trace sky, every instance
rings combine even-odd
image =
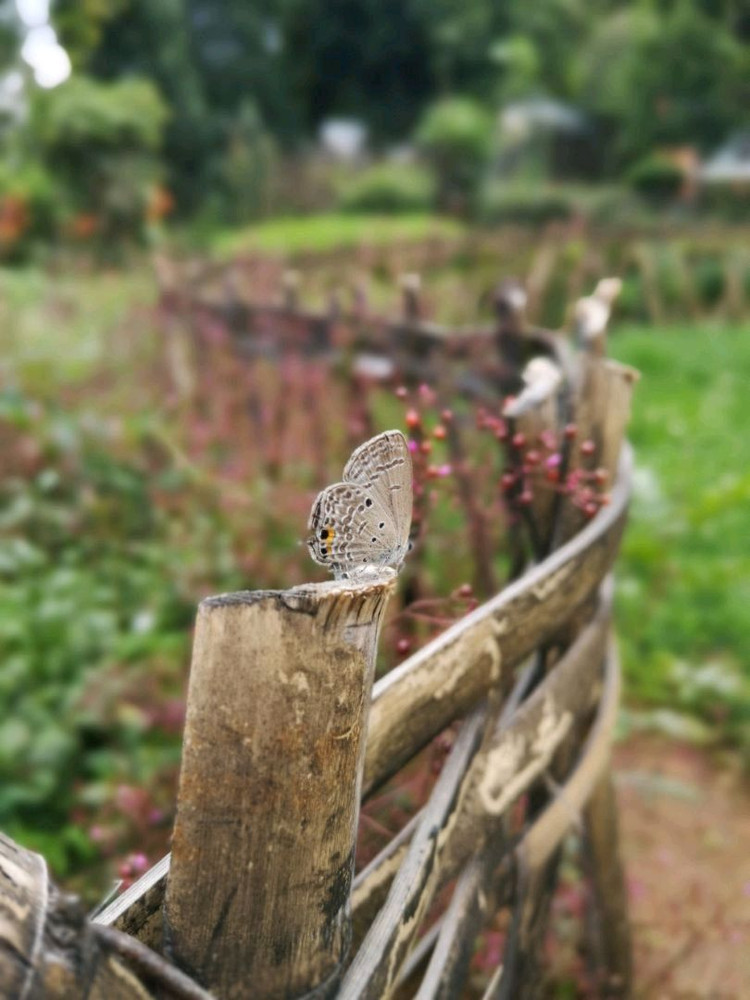
[[[49,20],[49,0],[16,0],[16,7],[26,32],[21,51],[22,58],[33,71],[36,83],[43,88],[52,88],[66,80],[71,73],[71,63],[66,51],[59,43],[55,32]]]

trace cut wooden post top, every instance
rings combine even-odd
[[[300,996],[320,987],[335,987],[351,938],[350,894],[368,718],[380,625],[397,573],[387,568],[348,579],[300,586],[283,591],[238,592],[209,597],[199,606],[189,687],[177,814],[165,907],[167,948],[178,962],[221,1000],[247,996],[249,987],[268,998]]]

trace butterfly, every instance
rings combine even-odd
[[[388,566],[399,569],[410,546],[409,538],[412,514],[412,462],[406,439],[401,431],[390,429],[365,442],[353,452],[344,469],[342,481],[326,488],[318,496],[312,506],[308,527],[311,533],[307,540],[308,549],[313,560],[329,569],[337,579],[348,578],[359,573],[366,567]]]

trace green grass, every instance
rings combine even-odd
[[[353,247],[364,243],[383,245],[400,242],[422,240],[431,236],[456,237],[466,232],[465,227],[457,221],[428,214],[412,214],[395,216],[331,214],[281,218],[258,224],[239,231],[224,231],[211,238],[211,250],[221,256],[228,256],[245,251],[254,250],[277,252],[325,251],[342,247]]]
[[[640,369],[644,377],[636,388],[630,437],[636,449],[636,490],[618,576],[618,626],[632,696],[694,710],[706,717],[746,727],[750,719],[750,444],[746,404],[750,395],[750,328],[720,328],[707,325],[665,329],[628,328],[615,333],[610,347],[614,356]]]
[[[0,350],[5,378],[10,382],[21,381],[26,389],[47,396],[53,396],[59,387],[86,378],[103,367],[132,365],[134,359],[129,354],[129,333],[124,321],[134,305],[147,307],[155,301],[157,283],[147,262],[138,267],[124,271],[70,271],[59,274],[48,274],[35,268],[0,268]]]

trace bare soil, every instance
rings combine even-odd
[[[628,876],[635,965],[635,997],[651,1000],[691,1000],[696,997],[723,1000],[750,998],[750,784],[737,759],[658,737],[638,735],[616,747],[615,762],[623,854]]]

